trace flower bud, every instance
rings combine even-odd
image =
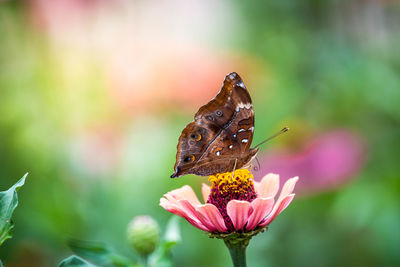
[[[157,222],[149,216],[143,215],[142,216],[138,216],[133,219],[129,224],[127,230],[127,236],[129,244],[138,252],[141,256],[146,257],[154,251],[158,244],[160,239],[160,230]]]

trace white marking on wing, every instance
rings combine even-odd
[[[250,103],[245,104],[241,102],[240,104],[239,102],[235,109],[236,112],[240,112],[238,111],[242,108],[250,109],[252,108],[252,104]]]
[[[250,103],[245,104],[241,102],[240,104],[239,102],[237,107],[241,108],[245,108],[248,109],[252,108],[252,104]]]
[[[238,133],[245,131],[247,131],[243,128],[242,128],[238,130]]]
[[[247,143],[248,141],[248,139],[242,139],[241,143],[242,142],[243,143]]]

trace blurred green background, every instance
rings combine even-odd
[[[400,5],[398,1],[383,0],[225,1],[150,1],[54,0],[10,1],[0,1],[0,189],[4,190],[12,185],[26,172],[30,172],[25,185],[19,192],[20,204],[15,213],[14,237],[0,248],[0,257],[7,266],[53,266],[72,253],[66,245],[68,238],[103,241],[133,258],[126,241],[126,227],[132,217],[142,214],[152,215],[163,227],[171,215],[159,206],[159,198],[169,190],[189,184],[198,192],[206,178],[188,176],[170,180],[175,159],[176,144],[181,131],[200,106],[216,95],[226,74],[234,70],[241,75],[252,96],[256,115],[255,145],[285,125],[291,126],[291,132],[263,146],[262,153],[274,158],[273,150],[286,155],[280,167],[284,172],[286,164],[300,173],[299,193],[290,207],[273,222],[269,231],[254,238],[248,248],[248,266],[394,266],[400,264],[400,140]],[[228,252],[221,240],[215,240],[181,220],[183,243],[174,249],[175,266],[231,266]],[[306,145],[338,129],[353,136],[351,145],[333,155],[326,151],[323,163],[313,164],[323,159],[310,152],[318,145]],[[324,168],[334,159],[350,164],[342,174],[337,168]],[[261,171],[269,172],[268,162],[260,161]],[[326,176],[333,176],[319,187],[313,186]],[[356,150],[354,158],[345,158]],[[295,164],[299,158],[307,159]],[[316,176],[315,168],[321,169]]]

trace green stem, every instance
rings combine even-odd
[[[148,265],[148,255],[141,255],[140,259],[140,263],[145,266],[147,267]]]
[[[224,239],[224,241],[229,250],[233,264],[234,267],[245,267],[247,266],[246,261],[246,249],[249,243],[249,239]]]

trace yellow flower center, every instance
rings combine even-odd
[[[229,172],[210,176],[208,180],[211,182],[211,188],[218,189],[219,193],[223,195],[232,194],[246,194],[250,188],[254,189],[253,178],[254,180],[252,173],[247,169],[239,169],[234,171],[234,178],[233,176],[233,172]]]
[[[234,230],[231,220],[227,214],[226,207],[230,200],[244,200],[250,202],[254,200],[257,196],[254,188],[253,177],[252,173],[246,169],[239,169],[234,171],[234,177],[232,172],[225,173],[213,175],[208,178],[211,183],[211,191],[207,202],[212,204],[216,206],[220,212],[224,219],[226,225],[230,231]]]

